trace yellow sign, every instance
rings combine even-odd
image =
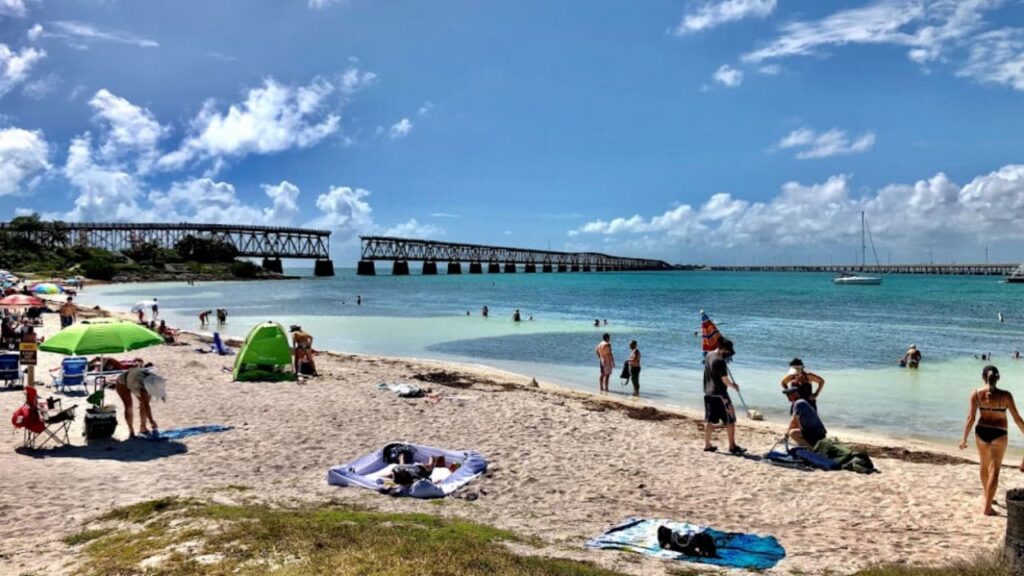
[[[37,363],[37,354],[38,346],[36,343],[26,342],[19,343],[20,361],[21,364],[27,366],[35,366]]]

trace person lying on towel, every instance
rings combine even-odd
[[[432,455],[427,463],[406,462],[405,454],[399,455],[399,462],[387,476],[396,484],[400,486],[406,487],[410,486],[420,479],[430,479],[432,475],[433,471],[436,467],[445,467],[445,461],[444,456],[434,457]]]
[[[783,391],[791,403],[791,413],[792,417],[787,432],[788,438],[798,445],[807,448],[811,448],[827,436],[827,431],[817,413],[808,401],[800,397],[800,388],[796,386],[791,386]]]

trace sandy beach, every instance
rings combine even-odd
[[[73,425],[72,449],[20,452],[21,431],[8,426],[0,453],[0,517],[0,574],[71,573],[82,556],[60,540],[111,507],[169,495],[206,497],[226,501],[244,498],[284,505],[338,501],[379,509],[460,516],[537,537],[546,545],[536,553],[587,560],[630,574],[667,574],[681,565],[624,553],[588,551],[582,542],[629,516],[665,517],[730,530],[774,535],[788,555],[771,573],[848,573],[870,564],[897,562],[931,565],[971,556],[977,550],[995,549],[1001,541],[1006,518],[982,518],[977,466],[936,454],[905,458],[875,457],[880,474],[866,476],[847,472],[806,472],[779,468],[750,459],[703,452],[698,420],[692,414],[660,412],[640,401],[581,394],[544,381],[544,374],[514,375],[471,365],[325,353],[317,356],[322,377],[293,383],[234,383],[226,370],[232,359],[192,352],[199,341],[188,335],[189,346],[151,348],[138,352],[167,379],[168,401],[154,404],[154,414],[162,429],[215,423],[235,427],[231,431],[168,442],[127,441],[127,428],[121,420],[114,442],[85,446],[80,420]],[[327,486],[327,469],[395,440],[478,451],[490,459],[490,472],[458,494],[477,494],[479,499],[449,498],[440,504],[381,496],[365,490]],[[764,454],[778,436],[778,424],[742,422],[739,440],[754,454]],[[422,399],[400,399],[376,386],[383,382],[413,382],[450,396],[434,404]],[[11,414],[24,400],[21,391],[0,391],[0,411]],[[459,375],[456,384],[418,383],[415,376],[443,371]],[[40,353],[39,381],[61,360],[57,355]],[[1020,483],[1018,471],[1005,469],[1000,493]],[[47,315],[43,334],[54,333],[57,315]],[[922,449],[876,438],[875,444]],[[230,486],[252,487],[244,494],[225,489]],[[84,396],[64,399],[84,406]]]

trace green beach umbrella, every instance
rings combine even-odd
[[[38,346],[40,350],[67,355],[102,355],[126,352],[164,343],[163,338],[155,332],[135,323],[112,319],[88,320],[64,329]]]

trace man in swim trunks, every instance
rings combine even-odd
[[[309,363],[313,374],[318,376],[312,351],[313,343],[313,338],[310,334],[303,332],[301,326],[293,325],[289,328],[293,335],[294,370],[296,374],[300,374],[300,368],[302,363]]]
[[[73,298],[69,296],[64,304],[60,307],[59,312],[61,327],[62,329],[72,325],[74,323],[77,312],[77,307],[73,302]]]
[[[615,366],[610,340],[610,334],[606,333],[602,335],[602,340],[596,347],[595,352],[599,360],[600,365],[599,388],[599,392],[608,392],[609,380]]]
[[[747,451],[735,443],[735,412],[728,393],[729,387],[739,390],[738,385],[730,378],[726,361],[734,355],[734,347],[731,341],[724,337],[719,339],[719,343],[716,350],[707,354],[705,358],[704,383],[705,421],[704,429],[705,443],[704,450],[708,452],[717,451],[717,447],[711,444],[712,433],[715,425],[722,424],[726,427],[730,454],[741,454]]]
[[[791,403],[791,419],[787,432],[788,438],[798,445],[807,448],[812,448],[818,442],[826,437],[827,431],[814,409],[809,402],[801,397],[801,389],[797,386],[792,386],[783,391]]]

